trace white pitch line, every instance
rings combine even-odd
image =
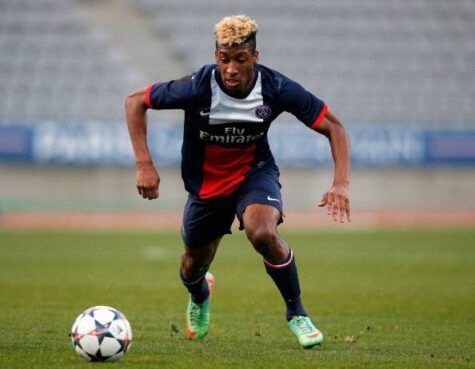
[[[166,253],[165,248],[157,245],[149,245],[151,246],[146,246],[142,248],[142,254],[146,260],[161,260],[166,259]]]

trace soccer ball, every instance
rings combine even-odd
[[[130,324],[126,317],[119,311],[111,307],[105,306],[94,306],[86,310],[77,317],[73,324],[71,332],[71,337],[74,348],[77,353],[87,361],[104,361],[111,362],[116,361],[122,358],[131,346],[132,336],[132,332]]]

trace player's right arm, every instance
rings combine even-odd
[[[143,198],[151,200],[159,197],[159,189],[160,177],[153,163],[152,158],[147,143],[147,111],[148,107],[146,103],[146,87],[129,94],[126,99],[125,106],[125,110],[128,129],[131,141],[133,147],[136,165],[136,184],[138,192]]]

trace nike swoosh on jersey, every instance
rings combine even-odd
[[[280,202],[280,200],[275,198],[270,197],[272,196],[267,196],[267,200],[269,201],[273,201]]]
[[[210,111],[200,111],[200,115],[203,116],[209,116],[209,115],[220,111],[219,108],[218,110]]]

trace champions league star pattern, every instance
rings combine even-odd
[[[106,361],[111,362],[119,360],[123,357],[131,346],[132,338],[132,330],[129,322],[122,312],[108,306],[95,306],[86,310],[77,317],[72,327],[71,334],[72,343],[77,353],[87,361]]]
[[[227,94],[222,84],[217,65],[206,65],[197,72],[181,79],[168,82],[149,85],[146,91],[146,105],[153,109],[183,109],[185,113],[184,134],[182,149],[182,175],[187,192],[201,199],[228,196],[254,172],[264,167],[276,165],[268,144],[267,133],[271,123],[284,111],[291,113],[311,129],[316,129],[326,114],[327,107],[323,101],[319,99],[292,80],[273,70],[258,64],[254,69],[255,75],[251,91],[244,98],[236,98]]]

